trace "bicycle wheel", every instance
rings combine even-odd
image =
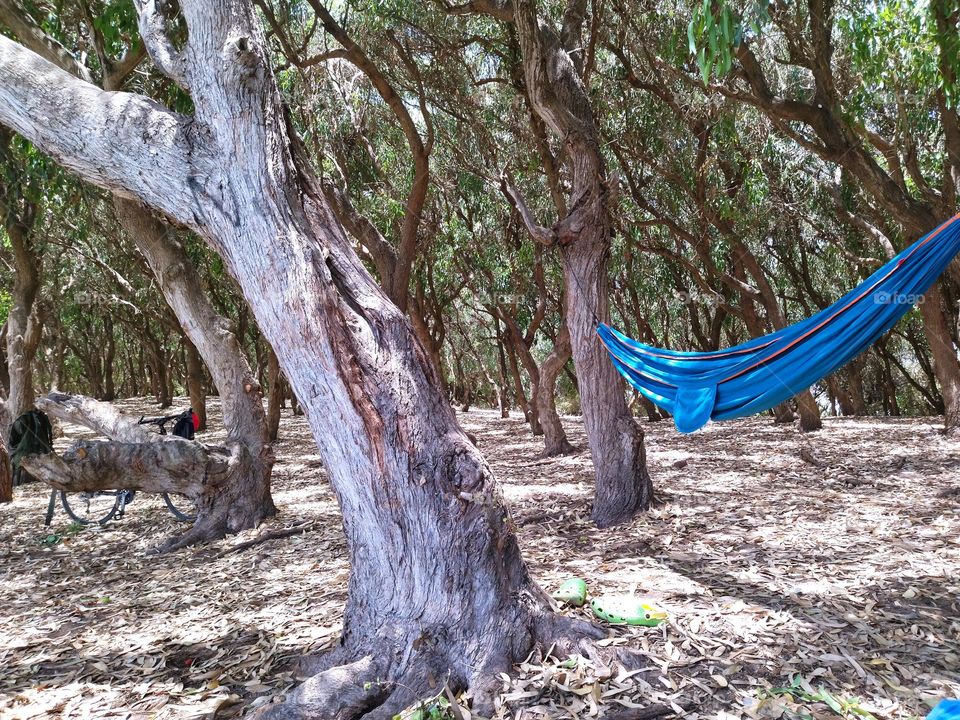
[[[192,503],[185,497],[181,495],[173,495],[166,493],[162,493],[163,500],[171,514],[178,520],[184,522],[192,522],[196,520],[196,516]]]
[[[126,491],[109,491],[69,493],[61,491],[60,496],[64,510],[70,518],[77,522],[85,525],[106,523],[116,515],[121,501],[120,494]]]

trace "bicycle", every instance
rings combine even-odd
[[[45,525],[51,525],[58,493],[64,510],[71,519],[83,525],[102,525],[112,520],[119,520],[124,516],[126,508],[135,498],[136,490],[112,490],[71,493],[53,490],[48,504]],[[141,417],[137,425],[157,425],[160,435],[167,435],[166,424],[174,421],[173,433],[186,439],[192,440],[196,429],[197,417],[192,408],[177,414],[153,418]],[[169,512],[178,520],[184,522],[193,522],[197,516],[188,510],[181,509],[176,503],[184,503],[187,499],[176,494],[177,501],[171,493],[160,493]]]

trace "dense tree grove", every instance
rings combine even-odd
[[[868,274],[890,253],[952,214],[958,177],[956,111],[948,90],[956,71],[956,9],[947,4],[889,3],[828,8],[831,47],[815,51],[806,6],[772,6],[739,51],[752,59],[753,78],[735,58],[702,83],[701,66],[688,50],[689,13],[642,3],[573,3],[540,10],[575,39],[581,77],[591,98],[605,163],[614,183],[609,277],[612,324],[647,342],[678,349],[711,350],[768,332],[822,308]],[[538,402],[542,365],[560,342],[561,352],[549,366],[561,411],[580,411],[575,368],[566,363],[561,251],[544,248],[523,226],[527,218],[556,234],[570,181],[565,150],[531,106],[516,34],[476,8],[412,3],[352,3],[328,10],[319,3],[260,3],[280,81],[293,121],[322,172],[323,189],[379,279],[404,306],[456,402],[492,404],[523,411],[536,435],[552,420],[552,410]],[[102,399],[150,394],[165,408],[173,395],[217,392],[138,252],[100,191],[68,177],[16,135],[3,140],[3,384],[8,390],[10,318],[26,301],[35,325],[34,386],[80,392]],[[822,413],[940,414],[951,367],[937,373],[927,322],[918,310],[857,362],[814,389]],[[116,2],[50,9],[34,3],[27,14],[68,50],[84,53],[96,69],[97,42],[119,46],[136,32],[132,5]],[[262,387],[269,386],[270,350],[218,259],[186,236],[188,251],[217,310],[230,319]],[[828,147],[801,109],[828,90],[850,149]],[[129,81],[177,107],[188,101],[143,62]],[[940,288],[945,337],[956,340],[955,273]],[[563,449],[566,439],[548,436],[548,444]],[[38,295],[28,287],[35,266]],[[11,36],[17,37],[16,22],[5,18]],[[808,412],[809,400],[800,398],[797,411]],[[660,416],[640,398],[645,415]]]
[[[81,0],[58,3],[0,0],[0,388],[0,431],[50,389],[104,400],[149,395],[164,409],[182,394],[204,418],[205,397],[221,396],[229,446],[175,462],[222,468],[217,481],[187,490],[201,511],[195,529],[165,545],[168,550],[254,526],[270,513],[271,446],[282,407],[306,411],[343,511],[353,571],[342,650],[315,665],[318,673],[276,716],[389,717],[440,675],[476,689],[477,708],[488,706],[496,675],[538,641],[572,644],[593,631],[558,621],[524,566],[488,467],[449,411],[483,405],[521,413],[549,456],[573,451],[557,414],[582,413],[597,476],[593,518],[600,527],[623,522],[650,505],[656,485],[647,472],[642,424],[666,419],[664,412],[626,388],[594,334],[602,320],[646,343],[678,350],[714,350],[780,329],[827,306],[902,248],[955,213],[960,183],[959,5],[956,0],[678,4],[611,0],[337,0]],[[920,304],[868,352],[770,415],[805,432],[820,430],[822,415],[943,415],[948,431],[960,427],[960,269],[955,263]],[[351,678],[388,679],[348,693],[333,666],[349,667]],[[130,464],[119,433],[115,457],[103,450],[104,468]],[[370,609],[377,588],[401,585],[404,591]],[[138,488],[184,490],[143,477]],[[466,580],[440,587],[430,579],[443,573]],[[394,620],[391,637],[377,636],[385,614]],[[420,539],[395,530],[415,525]]]

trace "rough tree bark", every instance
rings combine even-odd
[[[501,19],[514,21],[521,49],[523,70],[529,102],[542,121],[563,141],[571,174],[569,212],[551,228],[539,226],[517,192],[508,185],[507,189],[535,241],[560,248],[565,280],[565,309],[579,385],[582,413],[595,468],[596,486],[592,518],[599,527],[606,527],[627,521],[638,511],[648,507],[653,498],[653,487],[646,466],[643,432],[634,420],[626,401],[624,383],[596,336],[596,323],[609,321],[608,260],[612,236],[605,162],[600,151],[597,130],[587,92],[566,49],[556,31],[539,17],[535,0],[517,0],[508,3],[480,0],[468,4],[467,11],[485,11]]]
[[[534,647],[599,633],[594,627],[551,614],[549,600],[530,578],[489,467],[458,425],[429,360],[406,319],[367,272],[331,213],[289,127],[268,60],[269,52],[250,3],[242,0],[180,0],[189,38],[181,50],[173,47],[151,0],[138,0],[141,32],[156,64],[191,92],[196,114],[188,119],[138,95],[103,92],[68,75],[0,35],[0,119],[91,182],[141,200],[196,231],[225,259],[303,405],[341,507],[351,569],[341,647],[314,666],[321,671],[292,693],[284,705],[263,709],[263,717],[391,717],[444,678],[456,689],[472,684],[477,715],[490,715],[500,673]]]

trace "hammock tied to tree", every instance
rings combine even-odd
[[[678,431],[689,433],[698,430],[710,420],[726,420],[766,411],[795,395],[847,363],[887,332],[928,290],[960,250],[960,212],[890,260],[855,289],[824,310],[787,328],[724,350],[709,352],[681,352],[659,349],[633,340],[604,323],[597,330],[617,369],[637,391],[673,415]]]

